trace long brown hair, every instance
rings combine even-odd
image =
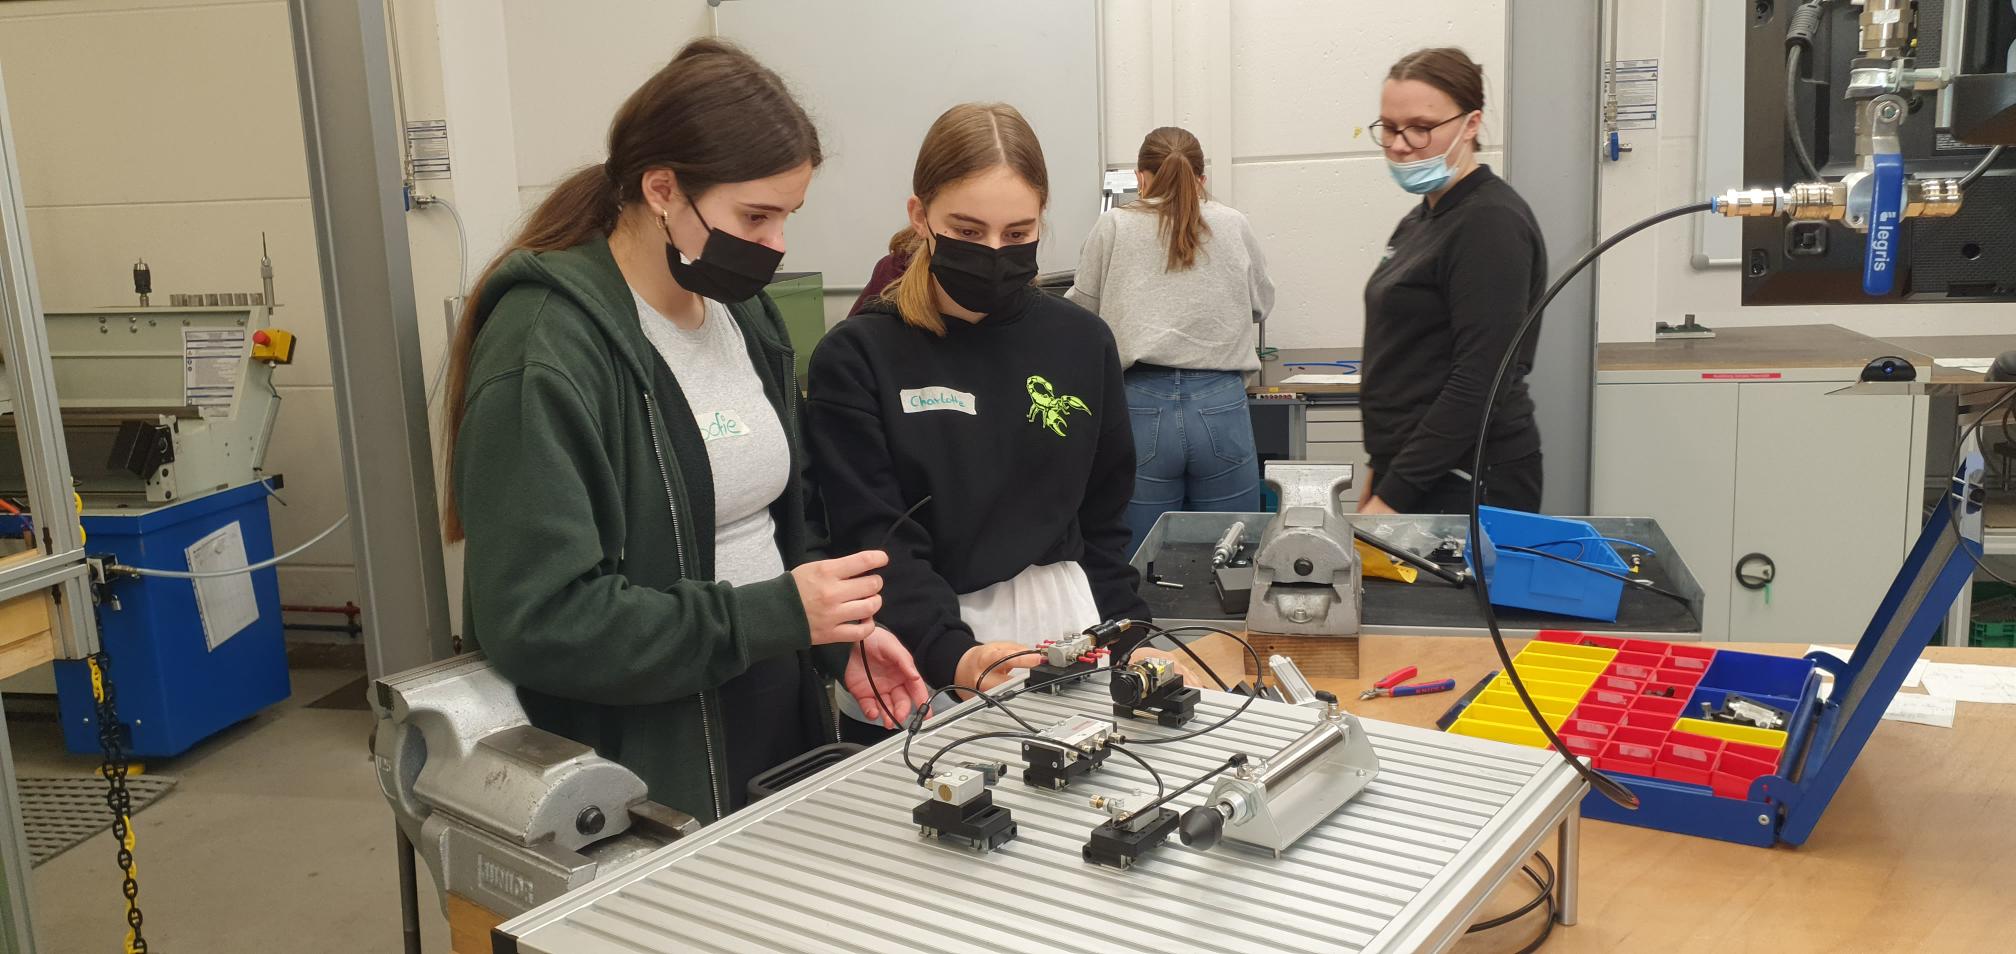
[[[816,128],[780,77],[730,42],[705,37],[689,43],[665,66],[632,93],[612,118],[608,139],[608,161],[573,172],[547,195],[509,246],[488,265],[467,297],[451,349],[445,447],[452,476],[445,482],[444,530],[450,543],[464,538],[452,477],[454,451],[466,410],[472,354],[483,320],[484,287],[504,261],[517,251],[545,252],[568,249],[612,232],[624,208],[642,200],[642,175],[652,169],[671,169],[689,202],[717,185],[766,178],[810,163],[816,167],[823,159]]]
[[[1206,195],[1200,181],[1204,163],[1201,145],[1193,134],[1179,127],[1159,127],[1144,138],[1137,155],[1137,169],[1152,176],[1149,187],[1141,193],[1140,201],[1143,207],[1156,213],[1159,219],[1158,233],[1167,250],[1166,270],[1173,272],[1194,267],[1198,252],[1210,232],[1201,207]]]
[[[1008,167],[1037,193],[1040,207],[1047,207],[1048,192],[1047,169],[1037,137],[1020,112],[1004,103],[969,103],[955,106],[939,116],[925,136],[913,172],[913,195],[927,207],[949,185],[1000,166]],[[882,291],[882,299],[895,303],[905,322],[943,337],[946,330],[935,299],[928,242],[922,237],[903,274]]]
[[[1483,68],[1458,47],[1420,49],[1404,56],[1391,67],[1387,76],[1390,81],[1414,80],[1425,83],[1448,95],[1465,114],[1483,110],[1485,106]]]

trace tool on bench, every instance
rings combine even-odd
[[[1359,694],[1361,699],[1372,699],[1382,696],[1403,697],[1452,691],[1455,687],[1455,679],[1408,684],[1401,683],[1418,675],[1418,667],[1408,666],[1390,673]]]

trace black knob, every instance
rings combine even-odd
[[[1293,564],[1293,569],[1298,576],[1310,576],[1314,571],[1314,564],[1307,558],[1297,558]]]
[[[600,833],[605,827],[606,819],[602,811],[593,805],[582,810],[577,819],[577,831],[584,836],[592,836]]]
[[[1145,687],[1141,676],[1130,668],[1115,673],[1110,682],[1111,699],[1117,704],[1130,707],[1138,706],[1144,697]]]
[[[1327,690],[1316,690],[1314,693],[1315,698],[1325,703],[1333,706],[1338,703],[1338,697],[1333,693]]]
[[[1224,818],[1214,805],[1205,805],[1188,810],[1181,818],[1180,837],[1184,845],[1201,850],[1207,850],[1217,845],[1223,836]]]

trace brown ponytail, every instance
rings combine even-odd
[[[1141,194],[1142,205],[1159,216],[1158,232],[1167,250],[1166,270],[1173,272],[1194,267],[1199,248],[1211,232],[1203,219],[1202,202],[1207,197],[1199,180],[1204,166],[1201,145],[1192,133],[1177,127],[1161,127],[1149,132],[1137,153],[1137,169],[1151,175],[1150,187]]]
[[[950,108],[933,122],[922,143],[913,172],[913,195],[927,207],[945,187],[997,167],[1007,166],[1037,193],[1040,206],[1048,208],[1047,168],[1037,136],[1017,109],[1004,103],[966,103]],[[896,304],[904,322],[942,337],[946,331],[937,303],[930,268],[930,248],[924,236],[917,236],[917,246],[903,274],[883,291],[881,298]]]
[[[445,448],[451,476],[445,482],[444,531],[449,543],[464,539],[452,474],[455,449],[466,410],[473,348],[488,310],[483,290],[502,263],[517,251],[543,252],[567,249],[611,233],[624,207],[641,199],[641,178],[647,170],[672,169],[689,201],[718,185],[764,178],[823,161],[817,131],[782,79],[732,43],[708,37],[688,43],[669,63],[641,85],[616,112],[609,129],[608,161],[573,172],[547,195],[509,246],[487,266],[466,299],[450,349]]]
[[[914,255],[921,244],[921,239],[912,227],[907,225],[893,234],[888,244],[888,252],[892,255]]]

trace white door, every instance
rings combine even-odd
[[[1607,516],[1647,516],[1655,518],[1704,591],[1703,639],[1728,640],[1728,611],[1731,588],[1731,513],[1736,493],[1738,390],[1735,384],[1689,384],[1601,384],[1595,390],[1592,457],[1592,514]]]
[[[1909,396],[1829,395],[1845,386],[1841,383],[1741,383],[1732,558],[1758,552],[1775,564],[1774,581],[1766,592],[1733,587],[1728,638],[1739,641],[1851,643],[1859,638],[1898,570],[1919,513],[1913,436],[1914,406]],[[1733,582],[1734,567],[1724,577]]]

